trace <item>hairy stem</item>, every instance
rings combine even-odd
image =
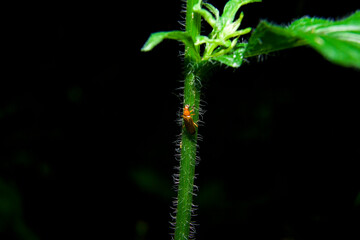
[[[180,172],[178,190],[178,202],[176,219],[175,236],[175,240],[181,240],[189,238],[190,230],[192,207],[192,200],[194,184],[195,172],[196,156],[197,136],[197,132],[193,135],[189,134],[184,127],[182,131],[181,145]],[[195,85],[196,78],[195,74],[190,73],[192,74],[188,74],[185,80],[185,103],[194,106],[194,111],[195,115],[193,117],[194,121],[196,122],[198,118],[199,98],[200,92],[196,90],[194,86]]]
[[[196,42],[196,38],[200,35],[201,27],[201,16],[193,11],[194,4],[198,1],[194,0],[187,0],[186,19],[185,31],[190,34],[193,40],[193,42]],[[195,46],[195,50],[190,49],[192,48],[185,49],[185,58],[190,60],[191,61],[196,62],[199,58],[198,59],[199,53],[199,46]]]
[[[175,240],[184,240],[190,238],[191,232],[190,234],[192,206],[192,200],[194,184],[196,157],[197,135],[197,129],[194,135],[189,134],[185,128],[182,129],[181,146],[180,170],[178,190],[178,200],[176,213]],[[199,115],[200,89],[197,81],[200,80],[196,73],[197,57],[199,54],[199,47],[193,49],[185,49],[185,55],[186,73],[184,91],[184,105],[187,104],[191,106],[194,110],[194,114],[193,118],[194,122],[197,122]],[[196,0],[187,0],[186,26],[186,30],[191,36],[195,42],[196,37],[200,34],[200,29],[201,17],[197,13],[193,12],[193,7]]]

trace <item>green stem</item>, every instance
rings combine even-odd
[[[196,158],[197,136],[197,129],[194,135],[189,134],[185,128],[182,129],[180,167],[176,216],[175,235],[174,234],[175,240],[184,240],[189,238],[191,233],[190,232],[192,207],[192,200],[194,184]],[[185,55],[186,73],[184,91],[184,105],[189,104],[194,110],[193,121],[197,122],[199,115],[200,89],[199,84],[196,82],[200,80],[196,73],[196,66],[198,66],[199,46],[195,50],[185,49]],[[186,30],[192,37],[194,41],[200,33],[200,29],[201,17],[197,13],[193,12],[193,7],[196,0],[187,0],[186,26]]]
[[[197,132],[193,135],[189,134],[184,127],[182,131],[181,144],[180,173],[179,177],[178,194],[178,200],[176,220],[175,233],[175,240],[183,240],[189,238],[190,230],[192,207],[192,200],[194,184],[195,172],[196,158],[197,136]],[[193,117],[194,121],[196,122],[198,118],[199,98],[200,92],[194,89],[196,78],[195,74],[192,73],[186,76],[185,83],[185,103],[191,105],[189,106],[194,106],[194,111],[195,115]]]
[[[194,0],[189,0],[187,1],[186,20],[185,31],[190,34],[193,40],[193,42],[196,42],[196,38],[200,35],[201,27],[201,16],[193,11],[194,4],[198,1]],[[198,61],[199,57],[199,51],[200,47],[199,46],[195,46],[195,50],[196,52],[190,48],[185,49],[185,58],[189,58],[189,60],[194,62]]]

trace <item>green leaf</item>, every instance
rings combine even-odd
[[[208,3],[202,3],[213,15],[214,13],[214,15],[216,19],[217,20],[218,20],[220,15],[219,16],[219,12],[217,8],[216,8],[212,5]]]
[[[231,46],[231,42],[230,40],[226,40],[226,41],[222,39],[211,39],[205,36],[204,36],[201,35],[196,38],[195,46],[202,45],[200,44],[208,43],[215,44],[227,47],[229,47]]]
[[[201,8],[202,1],[200,0],[198,0],[196,4],[193,8],[194,12],[200,14],[213,28],[215,24],[217,19],[214,18],[212,14],[206,10]],[[218,18],[218,11],[216,12],[217,9],[210,4],[204,5],[211,8],[210,9],[213,13],[217,14],[217,18]]]
[[[304,45],[306,44],[306,42],[294,36],[284,28],[278,26],[272,25],[265,21],[261,21],[251,36],[249,40],[247,48],[245,53],[245,57],[250,57],[268,53],[288,48]]]
[[[243,60],[244,50],[245,52],[245,47],[243,47],[247,44],[242,43],[237,45],[242,47],[240,47],[234,50],[227,54],[211,58],[213,60],[215,60],[221,63],[234,68],[237,68],[241,66]]]
[[[261,2],[261,0],[231,0],[226,3],[221,18],[219,15],[219,11],[212,5],[207,3],[203,3],[202,0],[195,0],[194,4],[193,11],[201,15],[204,20],[210,24],[213,29],[208,37],[199,35],[195,39],[195,46],[198,46],[202,44],[206,44],[201,60],[205,61],[213,59],[232,67],[240,67],[243,58],[243,54],[239,59],[235,61],[233,56],[239,56],[239,51],[235,51],[234,47],[236,46],[237,40],[240,36],[251,32],[251,28],[249,28],[238,30],[244,15],[242,11],[236,21],[234,21],[237,12],[241,6],[254,2]],[[201,7],[205,6],[208,10]],[[224,54],[224,57],[220,56]]]
[[[165,39],[171,39],[181,41],[188,47],[195,49],[194,44],[194,43],[191,37],[187,32],[179,31],[169,31],[165,32],[160,32],[152,33],[144,45],[141,50],[142,51],[146,52],[151,50]]]
[[[261,0],[231,0],[227,2],[224,8],[222,16],[223,24],[225,25],[230,23],[233,22],[234,19],[237,12],[241,6],[251,3],[256,2],[261,2]]]
[[[328,60],[334,63],[349,67],[353,67],[360,68],[360,10],[352,15],[342,20],[336,21],[327,20],[319,18],[313,18],[305,17],[297,20],[287,27],[283,27],[271,24],[265,21],[260,22],[258,26],[250,38],[244,57],[249,57],[289,48],[305,45],[309,45],[320,53]]]

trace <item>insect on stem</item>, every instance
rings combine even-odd
[[[199,126],[193,121],[193,120],[191,116],[195,115],[195,114],[191,112],[195,111],[193,109],[189,110],[190,106],[188,104],[184,107],[183,111],[183,115],[181,116],[184,120],[184,124],[188,132],[192,135],[194,135],[196,131],[196,128],[194,128]]]

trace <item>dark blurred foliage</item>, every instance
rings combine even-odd
[[[166,41],[150,53],[141,53],[140,48],[151,32],[179,29],[181,1],[125,1],[114,4],[63,5],[59,4],[16,6],[15,11],[7,14],[3,30],[6,42],[3,46],[6,60],[0,87],[0,239],[85,239],[91,237],[101,239],[170,239],[170,207],[175,196],[172,177],[178,163],[175,159],[175,144],[181,129],[176,123],[181,102],[182,63],[179,53],[182,49],[176,42]],[[359,239],[360,184],[358,172],[360,123],[359,110],[359,71],[332,65],[311,49],[303,47],[250,59],[238,70],[225,68],[214,73],[211,79],[204,84],[204,124],[198,129],[204,140],[199,143],[201,161],[196,170],[199,174],[195,182],[200,189],[194,202],[199,205],[197,218],[197,239]],[[358,7],[356,1],[345,1],[335,4],[325,1],[266,1],[245,6],[244,26],[255,27],[260,19],[286,24],[305,15],[333,18],[348,15]],[[225,2],[219,0],[210,2],[221,9]]]

